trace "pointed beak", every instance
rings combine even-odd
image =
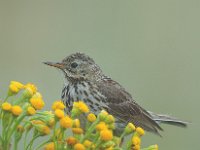
[[[64,64],[62,63],[48,62],[43,62],[44,64],[55,67],[60,69],[64,69]]]

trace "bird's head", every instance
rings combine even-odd
[[[61,70],[64,74],[67,80],[70,81],[88,80],[96,80],[100,75],[101,77],[102,72],[98,65],[96,65],[93,59],[83,53],[75,53],[73,54],[72,54],[63,59],[62,62],[55,62],[57,63],[51,62],[44,62],[44,64],[55,67]]]

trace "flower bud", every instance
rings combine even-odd
[[[138,127],[136,128],[136,132],[139,136],[143,136],[145,133],[144,129],[140,128],[142,127]]]
[[[135,131],[135,127],[132,123],[128,123],[128,124],[125,128],[125,133],[128,134],[133,133],[131,132]]]
[[[100,120],[103,121],[105,120],[108,115],[108,113],[104,110],[102,110],[99,115]]]
[[[16,105],[14,106],[12,106],[11,110],[13,114],[13,115],[18,116],[22,113],[22,108],[20,106]]]
[[[89,114],[88,114],[87,119],[89,122],[93,122],[97,119],[96,118],[95,114],[91,113]]]
[[[5,101],[2,105],[2,110],[6,111],[10,111],[12,107],[12,105],[10,103],[6,102]]]
[[[112,131],[107,129],[104,130],[103,129],[100,133],[100,136],[101,140],[106,141],[112,140],[113,136]]]
[[[74,145],[79,141],[74,137],[68,137],[66,140],[67,144],[70,145]]]

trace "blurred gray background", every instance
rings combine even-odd
[[[165,1],[155,0],[129,0],[125,1],[119,0],[65,0],[56,1],[50,0],[19,1],[4,0],[0,0],[0,98],[6,95],[8,83],[12,80],[16,80],[24,83],[31,82],[35,83],[42,94],[46,103],[45,110],[49,109],[53,101],[59,99],[63,82],[61,73],[55,69],[42,64],[43,61],[59,61],[69,54],[79,51],[84,52],[93,57],[97,64],[99,64],[105,73],[123,85],[144,108],[157,112],[170,114],[192,122],[187,129],[179,128],[165,125],[161,126],[166,130],[162,133],[162,138],[148,133],[144,137],[143,146],[157,143],[161,150],[179,150],[198,149],[199,145],[200,121],[199,116],[200,94],[200,70],[199,66],[200,60],[200,21],[199,17],[200,11],[200,0],[169,0]]]

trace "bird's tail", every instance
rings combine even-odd
[[[177,118],[166,115],[160,114],[156,114],[152,112],[148,111],[148,112],[152,117],[152,119],[158,123],[162,123],[178,126],[183,127],[187,127],[188,122],[177,119]]]

